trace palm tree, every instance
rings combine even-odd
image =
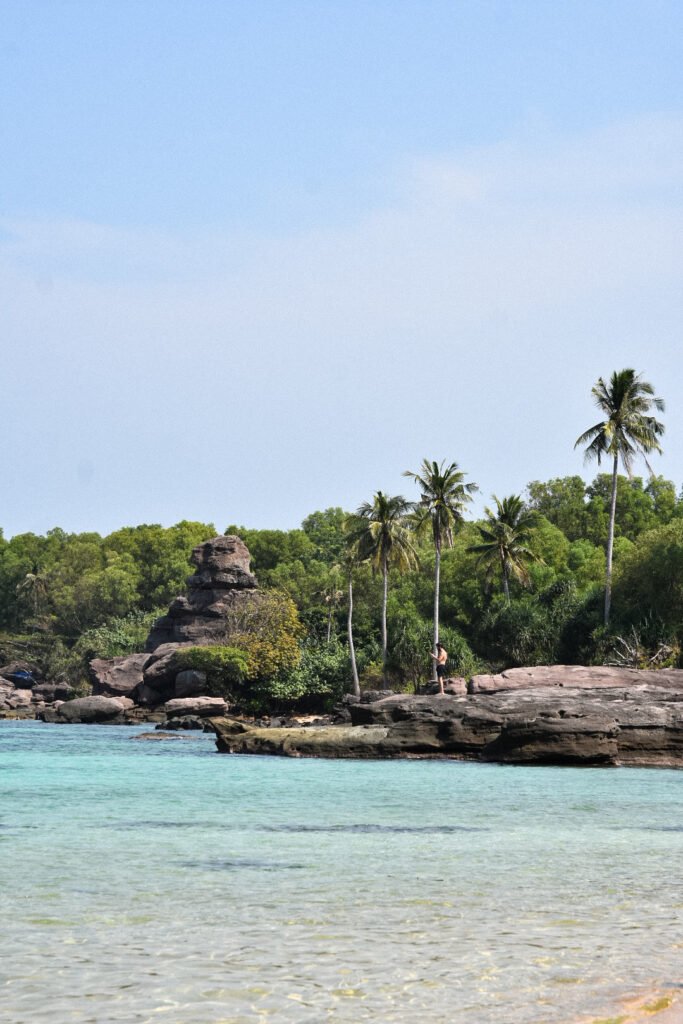
[[[536,511],[526,508],[520,496],[513,495],[500,500],[494,495],[497,510],[485,509],[486,523],[477,527],[482,538],[482,543],[470,546],[468,550],[479,555],[478,562],[487,564],[488,572],[492,573],[496,568],[500,568],[504,595],[509,604],[510,599],[509,582],[512,576],[524,585],[528,585],[529,579],[527,563],[537,558],[528,546],[538,517]]]
[[[620,460],[631,478],[633,461],[637,455],[643,455],[648,469],[652,473],[646,456],[653,451],[661,452],[660,438],[664,432],[664,425],[651,414],[652,409],[664,411],[664,401],[654,395],[654,388],[632,369],[628,368],[613,373],[608,384],[600,377],[591,392],[596,405],[606,417],[579,436],[573,447],[586,444],[585,461],[596,459],[599,465],[603,456],[612,458],[612,481],[609,526],[608,531],[604,623],[608,624],[610,615],[613,547],[616,507],[618,465]]]
[[[358,563],[356,545],[349,540],[348,533],[350,526],[350,516],[344,522],[344,530],[347,535],[345,548],[342,552],[340,567],[346,575],[348,600],[347,615],[347,632],[353,683],[353,692],[355,696],[360,697],[360,684],[358,672],[353,634],[353,572]]]
[[[463,509],[472,499],[472,495],[478,488],[476,484],[464,482],[464,474],[455,462],[448,465],[424,459],[419,472],[405,471],[403,475],[412,478],[419,486],[421,492],[420,501],[413,506],[417,529],[422,530],[431,530],[435,552],[433,643],[435,655],[439,636],[440,574],[441,554],[443,543],[452,548],[454,527],[463,520]]]
[[[417,557],[406,520],[412,506],[403,496],[388,496],[378,491],[371,502],[363,503],[349,519],[348,528],[349,543],[355,548],[359,560],[369,560],[374,570],[381,572],[383,581],[382,616],[381,622],[382,638],[382,664],[383,684],[386,688],[386,667],[388,640],[387,633],[387,612],[388,578],[390,568],[407,569],[417,566]]]

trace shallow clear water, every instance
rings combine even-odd
[[[136,729],[0,721],[0,1020],[15,1024],[94,1022],[201,1024],[408,1022],[422,1024],[523,1024],[570,1021],[581,1013],[599,1012],[621,994],[654,984],[679,985],[683,979],[683,773],[671,771],[518,768],[443,761],[348,762],[217,755],[210,736],[155,742],[135,741]]]

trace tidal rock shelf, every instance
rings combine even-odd
[[[638,680],[631,685],[601,685],[597,688],[543,685],[456,696],[395,696],[350,706],[351,725],[307,728],[258,728],[225,718],[211,720],[219,752],[338,758],[445,758],[517,764],[608,766],[613,765],[683,768],[683,683],[670,677],[660,685]]]

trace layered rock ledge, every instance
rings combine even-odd
[[[395,696],[350,706],[351,725],[308,728],[256,728],[226,718],[212,721],[219,752],[350,758],[447,758],[516,764],[575,765],[617,765],[683,768],[683,671],[641,673],[629,669],[626,679],[598,668],[595,686],[588,681],[593,669],[556,668],[516,670],[530,674],[526,685],[506,685],[510,678],[491,677],[490,690],[471,692],[466,695]],[[573,685],[572,678],[580,679],[580,685]]]

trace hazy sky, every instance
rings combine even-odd
[[[683,484],[683,3],[664,0],[0,0],[0,291],[4,395],[0,524],[7,535],[52,528],[107,532],[121,525],[187,519],[289,528],[313,510],[337,504],[352,509],[378,489],[412,495],[402,470],[418,468],[424,457],[453,460],[482,488],[479,504],[522,490],[530,480],[577,473],[593,478],[573,440],[596,419],[589,390],[599,376],[633,365],[667,401],[665,451],[655,470]]]

